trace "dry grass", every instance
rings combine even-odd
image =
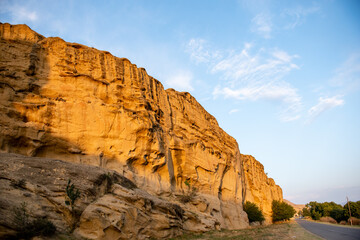
[[[359,218],[351,217],[352,223],[354,225],[360,225],[360,219]],[[350,224],[350,218],[348,221],[348,224]]]
[[[326,222],[334,224],[337,224],[336,220],[332,218],[327,216],[328,217],[322,217],[320,218],[320,222]]]
[[[315,222],[317,223],[330,225],[342,227],[351,228],[358,228],[356,229],[360,228],[360,219],[355,218],[351,218],[353,219],[353,224],[354,225],[350,226],[350,221],[348,220],[349,221],[344,221],[344,220],[339,223],[332,223],[324,221],[317,220],[317,221],[310,219],[311,220],[307,219],[306,220],[308,221]],[[354,219],[358,221],[356,222],[354,222]]]
[[[240,230],[229,230],[215,231],[199,234],[186,234],[177,238],[172,239],[174,240],[197,239],[207,240],[214,239],[234,239],[243,240],[262,239],[267,240],[290,239],[297,239],[308,240],[323,239],[310,233],[304,229],[299,225],[293,221],[292,222],[277,224],[266,226],[261,226],[253,228],[246,229]]]

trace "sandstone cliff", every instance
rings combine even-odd
[[[245,155],[241,154],[242,159],[244,168],[246,192],[245,195],[245,201],[249,201],[257,204],[264,214],[267,223],[271,223],[272,205],[272,200],[277,200],[282,201],[283,199],[282,190],[275,182],[272,178],[268,178],[264,170],[264,166],[259,162],[251,155]]]
[[[114,170],[132,181],[140,188],[152,194],[175,200],[195,188],[198,195],[197,201],[184,204],[184,207],[208,216],[219,226],[230,229],[241,228],[248,225],[246,215],[242,209],[242,203],[251,188],[246,184],[241,156],[236,141],[222,130],[214,117],[207,112],[190,94],[169,89],[165,90],[160,82],[147,74],[145,69],[139,68],[126,59],[114,57],[110,53],[52,37],[46,38],[24,25],[0,24],[0,51],[1,55],[0,68],[0,151],[18,153],[29,156],[59,159],[75,163],[92,165]]]

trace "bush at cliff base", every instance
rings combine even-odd
[[[272,218],[273,222],[288,220],[293,217],[296,212],[294,208],[290,205],[284,202],[279,202],[281,201],[274,200],[272,203]]]
[[[250,223],[255,222],[261,222],[265,220],[263,214],[256,204],[248,201],[243,205],[243,210],[247,213],[248,217]]]

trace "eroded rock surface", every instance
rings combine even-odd
[[[245,177],[245,184],[246,188],[245,201],[249,201],[255,203],[261,209],[263,213],[267,223],[271,223],[272,205],[272,201],[275,200],[282,201],[283,199],[282,189],[277,185],[273,179],[268,177],[264,170],[264,166],[251,155],[246,155],[240,154],[243,162]]]
[[[218,228],[220,223],[204,209],[203,213],[195,213],[188,206],[175,203],[176,197],[161,198],[151,195],[145,191],[140,189],[132,182],[116,172],[98,167],[45,158],[30,157],[14,154],[0,153],[0,227],[9,231],[0,231],[0,236],[4,237],[4,232],[11,233],[11,229],[16,229],[14,222],[14,209],[20,207],[22,203],[26,203],[26,207],[31,218],[46,218],[55,224],[59,232],[69,232],[74,225],[74,236],[90,239],[132,239],[167,238],[179,235],[185,230],[194,231],[204,231]],[[71,208],[65,204],[65,190],[69,179],[80,190],[81,196],[75,203],[76,216],[72,214]]]
[[[169,89],[165,90],[160,82],[147,74],[145,69],[139,68],[126,59],[114,57],[110,53],[52,37],[46,38],[33,31],[25,25],[0,24],[0,148],[1,152],[12,152],[34,157],[44,157],[91,165],[114,170],[151,194],[164,197],[185,195],[195,187],[198,198],[197,204],[189,203],[189,208],[193,208],[195,212],[211,216],[209,222],[215,221],[220,227],[230,229],[242,228],[248,226],[247,218],[241,207],[249,188],[246,184],[242,161],[237,142],[220,128],[215,118],[207,112],[190,94]],[[199,225],[199,230],[208,229]]]

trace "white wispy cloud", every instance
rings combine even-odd
[[[235,89],[231,89],[227,87],[222,88],[218,86],[214,89],[213,93],[215,96],[222,95],[226,98],[234,98],[240,100],[250,100],[255,101],[261,99],[274,100],[278,100],[283,101],[289,103],[295,103],[300,101],[302,99],[297,95],[296,90],[284,82],[282,82],[275,85],[274,83],[270,83],[262,85],[260,84],[251,86],[251,85]]]
[[[318,116],[324,112],[336,107],[344,105],[345,102],[342,96],[334,96],[332,97],[328,97],[326,98],[320,97],[317,104],[309,109],[308,114],[308,119],[306,123],[310,123],[315,120]]]
[[[180,70],[171,75],[166,81],[166,84],[170,87],[175,89],[179,91],[192,91],[195,89],[192,87],[192,83],[193,75],[190,71],[184,70]]]
[[[271,38],[271,34],[273,26],[272,25],[272,19],[270,15],[269,14],[261,13],[259,14],[257,14],[252,20],[252,27],[251,29],[252,31],[257,33],[266,39]]]
[[[328,92],[330,87],[331,90],[337,92],[334,94],[330,94],[334,97],[320,97],[317,104],[309,109],[307,118],[308,119],[304,122],[308,124],[311,123],[318,117],[323,113],[331,109],[345,104],[344,97],[352,92],[360,90],[360,53],[358,52],[350,55],[347,60],[336,69],[334,73],[334,77],[329,80],[329,86],[323,86],[317,88],[315,92],[316,92],[324,96],[324,91]]]
[[[315,5],[314,6],[306,8],[302,6],[299,6],[295,8],[289,9],[285,9],[282,14],[282,16],[289,17],[291,18],[286,22],[288,23],[285,27],[285,29],[293,29],[298,26],[303,24],[306,20],[306,18],[308,15],[317,13],[320,11],[320,7]]]
[[[345,93],[360,89],[360,53],[354,53],[338,68],[337,68],[335,72],[335,76],[331,79],[331,84],[336,87],[342,88]]]
[[[277,101],[282,104],[281,111],[278,117],[283,121],[293,121],[300,117],[299,113],[302,106],[301,98],[296,89],[284,80],[284,76],[294,69],[300,69],[293,61],[299,56],[295,55],[291,55],[284,51],[278,49],[272,50],[261,49],[252,54],[251,44],[245,44],[244,48],[238,53],[233,54],[223,59],[214,65],[211,70],[212,73],[222,73],[224,80],[224,86],[218,85],[213,92],[214,97],[222,96],[226,98],[231,98],[241,100],[250,100],[254,101],[261,100],[268,100]]]
[[[199,38],[193,38],[187,43],[186,50],[190,55],[191,59],[195,61],[197,63],[204,63],[212,61],[215,59],[219,58],[221,54],[216,51],[212,51],[208,50],[210,49],[208,42],[206,40]]]
[[[204,41],[195,41],[192,39],[188,42],[193,46],[197,46],[196,48],[192,48],[191,51],[187,50],[191,57],[199,62],[206,63],[209,67],[210,73],[215,74],[220,74],[222,80],[215,88],[212,93],[215,98],[220,96],[239,100],[252,100],[250,101],[264,100],[279,101],[282,106],[278,117],[283,121],[292,121],[298,119],[300,110],[302,106],[301,99],[296,89],[283,79],[286,74],[295,69],[300,69],[293,61],[299,56],[290,54],[280,49],[267,49],[261,48],[255,51],[252,43],[245,43],[242,49],[229,51],[225,57],[224,51],[211,49],[208,44],[205,48]]]
[[[239,111],[239,109],[233,109],[229,111],[229,114],[233,114]]]
[[[38,13],[34,10],[30,9],[30,7],[26,5],[13,4],[13,3],[5,1],[2,7],[3,8],[1,12],[8,13],[9,13],[12,19],[12,23],[24,23],[30,21],[30,22],[34,22],[38,20]]]
[[[223,72],[226,79],[233,83],[244,82],[250,82],[253,84],[260,81],[262,83],[270,81],[276,81],[292,70],[300,68],[292,61],[299,56],[295,55],[292,56],[281,50],[271,50],[261,49],[254,54],[250,52],[251,44],[245,44],[245,46],[239,53],[230,55],[217,63],[212,69],[212,73]]]

